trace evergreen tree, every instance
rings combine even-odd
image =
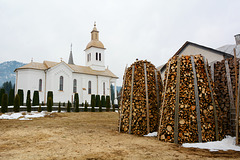
[[[6,93],[9,95],[10,90],[14,88],[13,87],[11,81],[6,81],[8,82],[4,82],[1,88],[5,90],[5,94]]]
[[[96,101],[96,97],[93,93],[91,96],[91,112],[95,112]]]
[[[31,103],[30,94],[30,90],[28,90],[27,93],[26,105],[27,107],[27,112],[31,112]]]
[[[48,112],[52,112],[52,108],[53,104],[52,97],[50,95],[47,100],[47,110]]]
[[[4,93],[5,95],[5,89],[1,88],[3,89],[0,89],[0,104],[2,104],[2,97]]]
[[[47,97],[51,97],[52,101],[53,104],[53,92],[52,91],[48,91],[47,96]]]
[[[44,103],[43,100],[41,106],[44,106]]]
[[[65,109],[66,105],[65,102],[63,102],[63,106]]]
[[[110,96],[106,96],[106,111],[109,112],[110,110]]]
[[[71,105],[70,101],[68,101],[67,108],[67,112],[70,112],[71,110]]]
[[[24,93],[22,89],[18,89],[18,93],[17,94],[19,95],[20,99],[20,106],[23,106],[24,100]]]
[[[100,95],[96,95],[96,107],[99,107],[100,105]]]
[[[58,111],[60,114],[61,110],[61,102],[59,102],[58,107]]]
[[[88,110],[88,106],[89,106],[87,101],[85,101],[84,108],[84,112],[87,112]]]
[[[41,104],[40,105],[39,103],[38,112],[42,112]]]
[[[74,96],[74,108],[75,112],[79,112],[79,97],[78,93],[75,93]]]
[[[11,89],[9,93],[9,100],[8,104],[9,106],[13,106],[14,102],[14,89]]]
[[[106,107],[106,103],[105,96],[103,94],[101,97],[101,103],[102,107]]]
[[[15,112],[19,112],[20,110],[20,98],[18,94],[17,93],[14,99],[14,106],[13,111]]]
[[[112,111],[115,112],[115,105],[113,103],[112,107]]]
[[[33,97],[33,101],[32,105],[35,106],[39,105],[39,91],[34,91]]]
[[[99,108],[99,112],[102,112],[102,103],[100,99]]]
[[[5,93],[2,95],[1,108],[2,113],[4,113],[8,112],[8,97],[6,93]]]

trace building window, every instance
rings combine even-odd
[[[101,61],[101,53],[99,53],[99,61]]]
[[[63,76],[60,76],[60,81],[59,90],[62,91],[63,91]]]
[[[42,91],[42,79],[39,79],[39,91]]]
[[[77,91],[77,80],[75,78],[73,81],[73,93],[76,93]]]
[[[96,60],[98,60],[98,53],[96,51]]]
[[[89,61],[91,61],[91,53],[89,53]]]
[[[88,84],[88,94],[91,94],[91,81],[89,81]]]
[[[105,82],[103,82],[103,95],[105,95]]]

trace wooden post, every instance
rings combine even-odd
[[[209,87],[212,101],[214,112],[215,127],[216,140],[218,141],[219,139],[218,124],[217,114],[216,109],[215,98],[214,100],[212,85],[211,87],[210,77],[209,77],[207,65],[206,59],[204,56],[204,63],[205,71],[207,76],[208,82]]]
[[[236,85],[235,90],[235,102],[236,116],[235,124],[236,130],[236,144],[238,144],[238,131],[239,133],[238,128],[238,115],[239,117],[238,113],[238,108],[237,110],[238,106],[237,98],[239,93],[238,92],[238,86],[237,88],[238,84],[237,69],[237,65],[236,54],[236,50],[234,47],[234,61],[235,75],[235,87]]]
[[[239,109],[240,105],[239,107],[240,103],[239,105],[240,97],[240,93],[239,95],[240,91],[240,60],[239,62],[239,73],[238,80],[239,78],[238,85],[238,95],[237,99],[236,114],[237,115],[236,118],[237,116],[236,123],[236,134],[237,136],[238,134],[238,139],[236,135],[236,144],[238,145],[239,143]]]
[[[214,81],[214,62],[212,62],[211,65],[211,76],[213,83]]]
[[[145,83],[146,98],[147,115],[147,133],[150,133],[150,129],[149,122],[150,124],[149,119],[149,106],[148,97],[148,93],[147,78],[146,63],[144,63],[144,69]]]
[[[125,84],[126,74],[127,69],[127,65],[126,65],[124,74],[123,79],[123,83],[121,93],[120,109],[120,114],[119,118],[120,116],[119,121],[119,134],[121,131],[121,126],[122,122],[121,124],[122,120],[122,109],[123,107],[122,106],[123,96]]]
[[[176,86],[176,96],[175,111],[174,126],[174,143],[177,144],[178,144],[178,131],[179,115],[179,96],[180,80],[180,65],[181,61],[180,57],[178,57],[177,62],[177,71]]]
[[[201,125],[200,111],[199,98],[198,87],[197,83],[197,79],[195,67],[194,57],[192,55],[191,58],[192,66],[194,77],[194,87],[195,95],[196,107],[197,119],[198,135],[198,139],[200,143],[202,142],[202,138]]]
[[[158,79],[157,76],[157,71],[155,68],[155,75],[156,87],[157,97],[157,101],[158,113],[161,113],[160,112],[160,106],[159,93]],[[159,120],[159,114],[158,115],[158,122]],[[161,76],[161,75],[160,74],[160,76]]]
[[[132,104],[133,92],[134,78],[134,71],[135,67],[133,64],[132,69],[132,78],[131,89],[130,104],[130,110],[129,125],[129,134],[131,134],[131,130],[132,120],[132,106],[133,108]]]
[[[230,99],[230,121],[231,131],[234,136],[235,132],[234,134],[233,130],[235,122],[235,117],[233,120],[232,118],[232,114],[233,110],[235,112],[234,100],[232,86],[231,80],[229,67],[228,62],[229,61],[225,60],[226,73],[227,79],[228,90]]]
[[[165,95],[167,87],[168,81],[168,76],[170,71],[171,61],[171,59],[168,63],[168,69],[166,70],[167,72],[165,83],[165,88],[163,94],[163,99],[162,104],[161,111],[160,115],[161,113],[159,124],[158,139],[159,141],[160,137],[160,132],[162,120],[163,113],[163,109],[165,104]]]

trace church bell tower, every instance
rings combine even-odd
[[[102,71],[105,70],[105,56],[104,52],[106,48],[104,48],[103,42],[99,41],[99,32],[96,27],[96,23],[94,23],[94,27],[92,31],[91,32],[91,40],[87,45],[85,50],[85,64],[90,67],[94,70]]]

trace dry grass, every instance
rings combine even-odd
[[[11,159],[37,160],[40,159],[54,160],[63,159],[85,159],[92,160],[97,159],[101,160],[110,159],[162,159],[236,159],[240,158],[240,152],[230,151],[226,152],[222,151],[218,152],[210,152],[206,150],[183,148],[177,145],[158,141],[155,137],[140,137],[117,132],[117,128],[118,114],[110,112],[109,113],[105,112],[99,113],[82,112],[78,113],[54,113],[49,116],[42,118],[36,118],[31,121],[9,120],[0,120],[1,131],[0,140],[0,159],[6,160]]]

